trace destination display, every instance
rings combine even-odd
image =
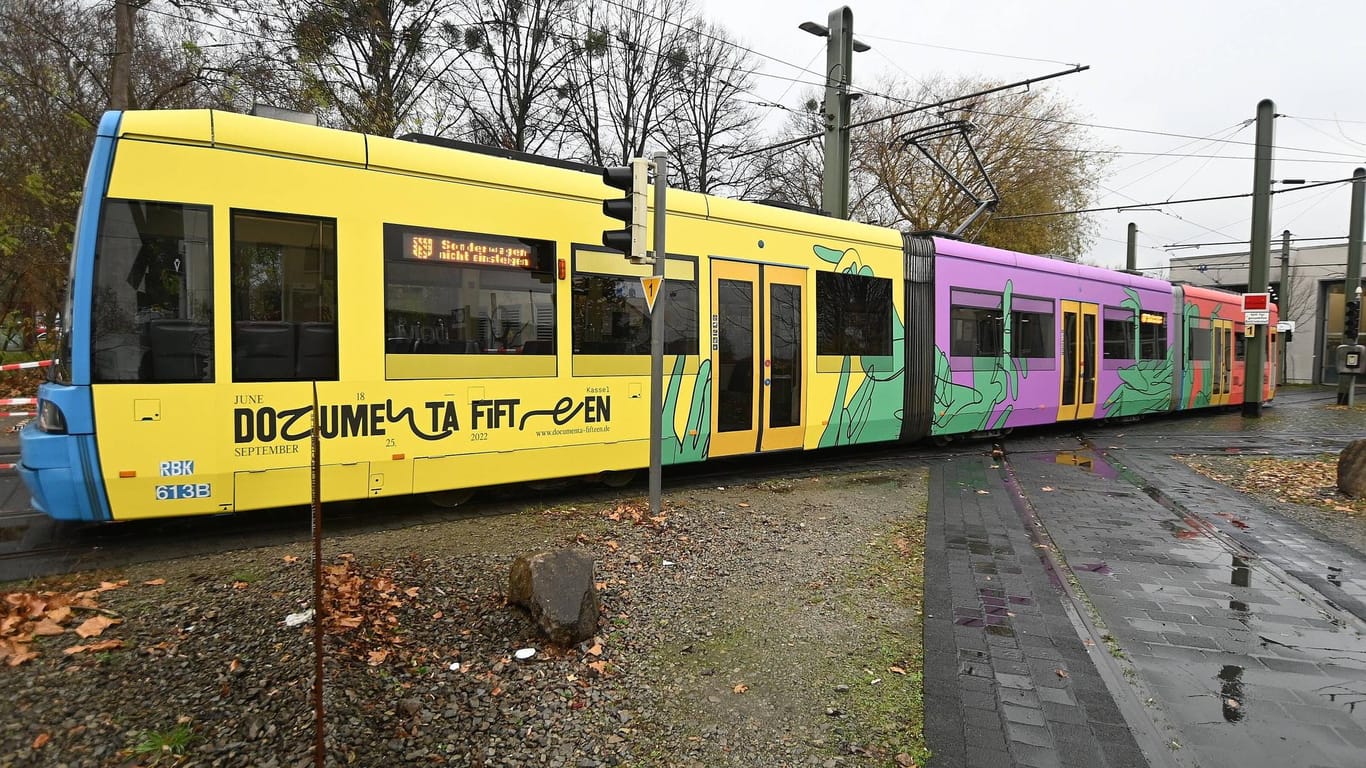
[[[417,231],[402,233],[402,258],[410,260],[440,262],[475,266],[531,269],[533,262],[532,247],[517,241],[454,232],[437,234],[429,231]]]

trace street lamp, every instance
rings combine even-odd
[[[815,22],[807,21],[799,24],[799,29],[819,37],[829,37],[829,29],[824,25],[819,24]],[[852,39],[852,49],[856,52],[864,52],[871,50],[871,46],[857,39]]]
[[[825,128],[822,191],[822,208],[829,215],[843,219],[848,217],[848,183],[850,158],[850,103],[854,97],[850,94],[852,51],[870,51],[870,46],[852,38],[852,12],[846,5],[829,12],[828,26],[809,21],[799,24],[800,29],[816,36],[827,38],[827,57],[824,117]]]

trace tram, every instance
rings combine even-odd
[[[103,521],[224,513],[305,503],[310,497],[310,441],[316,392],[324,501],[422,494],[441,504],[461,503],[476,487],[588,476],[615,482],[648,465],[650,325],[641,279],[652,271],[600,246],[602,200],[614,194],[594,169],[562,162],[498,156],[428,138],[382,138],[213,110],[107,112],[98,128],[77,224],[61,358],[39,392],[38,417],[21,432],[20,472],[38,509],[61,520]],[[747,202],[670,190],[663,306],[665,327],[664,463],[677,464],[735,455],[1001,432],[1015,427],[1240,404],[1245,397],[1245,329],[1238,295]]]

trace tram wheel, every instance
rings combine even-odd
[[[445,509],[452,509],[468,503],[475,496],[475,488],[464,488],[445,491],[427,493],[426,498],[428,502],[437,507]]]
[[[600,476],[600,481],[609,488],[622,488],[630,484],[635,478],[638,470],[620,470],[616,471],[604,471]]]

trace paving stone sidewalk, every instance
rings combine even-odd
[[[1215,442],[1223,432],[1240,445],[1289,445],[1342,443],[1358,426],[1328,430],[1342,420],[1307,403],[1308,417],[1324,423],[1306,432],[1304,414],[1283,413],[1263,424],[1226,419],[1139,424],[1130,450],[1112,429],[1090,443],[1059,433],[1010,440],[1006,454],[939,461],[932,470],[926,573],[926,730],[935,768],[964,765],[1085,765],[1220,766],[1366,766],[1366,559],[1346,545],[1322,541],[1314,532],[1219,484],[1206,480],[1170,458],[1174,445],[1154,443],[1152,435],[1190,433]],[[1300,423],[1301,440],[1267,435],[1268,425]]]

